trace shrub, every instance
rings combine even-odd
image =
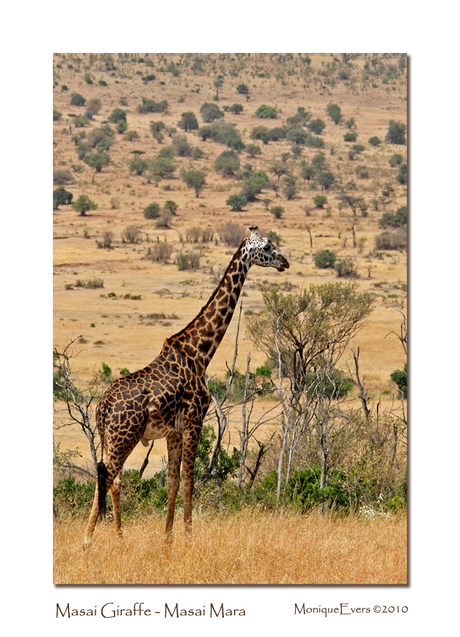
[[[336,254],[332,251],[328,249],[323,250],[319,251],[314,255],[314,260],[316,267],[324,269],[328,268],[332,268],[335,266],[336,258]]]
[[[277,118],[278,114],[277,109],[274,107],[263,104],[257,109],[255,113],[256,117],[266,119],[273,119]]]
[[[62,186],[57,188],[57,189],[53,191],[53,210],[57,210],[60,205],[71,204],[73,196],[72,192],[66,191]]]
[[[220,380],[216,378],[214,378],[209,381],[208,386],[209,391],[217,400],[221,400],[225,394],[227,386],[225,382]]]
[[[287,489],[287,494],[301,511],[305,511],[313,507],[318,507],[318,505],[325,505],[336,508],[345,509],[349,509],[350,501],[347,485],[345,472],[337,469],[330,470],[326,487],[320,487],[321,468],[317,465],[306,469],[298,470],[293,474],[289,481]]]
[[[214,165],[215,170],[225,176],[231,175],[232,176],[237,172],[240,167],[240,160],[238,156],[234,150],[228,150],[222,152],[216,160]]]
[[[126,132],[126,139],[129,141],[133,141],[139,138],[139,135],[136,130],[130,130]]]
[[[407,164],[401,164],[400,167],[400,171],[398,175],[396,177],[397,181],[402,185],[408,184],[407,183],[407,177],[408,179],[407,170]]]
[[[247,85],[243,83],[240,83],[236,88],[237,92],[241,94],[247,94],[249,93],[249,89]]]
[[[179,122],[179,127],[186,131],[196,130],[199,128],[198,121],[195,115],[192,111],[182,113],[181,118]]]
[[[238,247],[245,237],[245,231],[242,227],[237,224],[232,222],[228,222],[222,229],[221,233],[221,237],[225,244],[234,247]]]
[[[254,144],[249,144],[245,146],[245,151],[252,159],[256,156],[261,154],[261,150],[259,145]]]
[[[238,103],[234,103],[228,110],[232,113],[234,114],[238,114],[244,111],[244,106]]]
[[[109,155],[105,152],[91,152],[86,154],[83,160],[87,165],[95,169],[98,173],[102,172],[102,168],[106,166],[111,164],[111,160]]]
[[[142,104],[138,105],[137,110],[140,113],[144,113],[165,112],[168,108],[168,104],[167,100],[163,100],[159,102],[155,102],[154,100],[149,100],[142,96]]]
[[[326,113],[331,117],[335,124],[338,124],[341,120],[342,118],[341,109],[339,105],[335,103],[329,103],[326,109]]]
[[[381,144],[381,140],[376,136],[371,136],[373,137],[369,138],[368,143],[372,145],[373,146],[378,146]]]
[[[402,227],[407,225],[407,206],[402,206],[394,213],[384,213],[379,220],[379,226],[384,227],[390,226],[396,228]]]
[[[270,213],[277,219],[281,219],[281,218],[285,212],[283,207],[281,206],[276,206],[270,209]]]
[[[399,250],[407,248],[407,230],[400,228],[394,232],[385,232],[375,237],[375,248],[378,250]]]
[[[201,253],[196,251],[187,253],[185,254],[181,251],[178,256],[177,263],[179,270],[195,270],[199,269],[200,263]]]
[[[139,176],[143,174],[148,168],[148,163],[146,160],[139,158],[132,160],[129,165],[129,169],[131,172],[135,172]]]
[[[283,193],[285,197],[289,200],[293,199],[297,196],[296,179],[293,175],[288,175],[284,177],[284,184]]]
[[[204,171],[190,170],[186,171],[183,171],[182,176],[183,181],[191,188],[195,190],[196,197],[198,197],[203,188],[206,184],[206,180]]]
[[[346,376],[342,371],[334,369],[331,375],[328,374],[323,377],[319,374],[310,373],[306,374],[306,381],[307,392],[312,396],[319,393],[319,394],[328,398],[339,398],[344,397],[352,390],[354,383],[352,379]]]
[[[392,167],[399,165],[403,162],[403,156],[400,154],[395,154],[390,158],[389,162]]]
[[[154,202],[144,208],[143,212],[145,217],[148,219],[157,219],[160,215],[160,206],[158,203]]]
[[[148,248],[147,254],[145,258],[154,261],[160,261],[166,264],[171,256],[173,248],[171,244],[164,242],[161,243],[157,243],[153,248]]]
[[[153,176],[157,176],[163,178],[171,177],[176,170],[176,166],[169,157],[159,155],[159,156],[154,159],[150,161],[150,169]]]
[[[313,198],[313,201],[316,207],[320,208],[324,208],[324,206],[327,202],[327,198],[325,196],[321,195],[318,195]]]
[[[312,120],[307,124],[307,128],[312,132],[318,135],[320,135],[323,131],[326,125],[324,121],[322,119],[318,118],[313,120]]]
[[[212,122],[217,119],[222,119],[225,114],[216,104],[212,103],[204,103],[200,109],[200,113],[202,118],[204,122],[208,123]]]
[[[242,195],[237,194],[233,194],[227,199],[226,204],[230,206],[231,206],[232,211],[242,211],[243,207],[247,205],[247,198]]]
[[[86,100],[81,94],[77,93],[73,93],[71,96],[70,105],[77,106],[83,106],[86,104]]]
[[[349,260],[341,260],[334,265],[338,277],[345,278],[354,278],[358,277],[356,268],[353,263]]]
[[[87,141],[91,147],[99,151],[104,150],[108,150],[114,141],[115,137],[115,131],[107,124],[92,130],[87,137]]]
[[[243,185],[242,189],[240,194],[245,197],[249,201],[255,201],[258,196],[269,181],[267,174],[263,171],[258,171],[251,174]]]
[[[344,141],[347,142],[355,142],[358,136],[358,134],[354,131],[348,131],[344,136]]]
[[[80,213],[80,216],[85,216],[88,211],[97,209],[97,204],[93,201],[86,195],[81,194],[78,198],[72,205],[73,209]]]
[[[327,190],[333,185],[335,181],[335,177],[333,173],[329,171],[320,171],[317,175],[316,180],[323,190]]]
[[[130,225],[125,227],[122,234],[122,239],[123,243],[132,243],[130,244],[136,243],[139,241],[141,230],[138,226],[134,225]]]
[[[175,202],[171,200],[167,200],[164,205],[163,207],[163,211],[166,212],[170,213],[172,215],[176,215],[178,208],[178,204]]]
[[[394,120],[390,120],[388,131],[385,140],[388,143],[399,145],[406,145],[405,131],[406,133],[406,124],[399,122],[395,122]]]
[[[402,394],[404,398],[407,398],[407,363],[405,363],[403,370],[396,370],[391,373],[390,377],[393,382],[395,382],[399,390]]]
[[[71,183],[74,181],[74,178],[70,172],[62,170],[58,170],[53,172],[53,183],[56,185],[61,185]]]

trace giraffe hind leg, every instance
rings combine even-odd
[[[97,478],[93,504],[89,520],[85,531],[84,542],[84,549],[88,548],[92,542],[92,537],[98,518],[104,516],[105,518],[106,508],[107,476],[107,469],[104,463],[100,462],[97,466]]]
[[[115,478],[111,487],[110,486],[110,491],[112,499],[115,524],[117,533],[121,538],[123,535],[121,522],[120,501],[121,479],[121,470]]]
[[[168,502],[165,533],[166,539],[170,539],[174,520],[175,504],[180,481],[180,468],[182,452],[182,435],[176,432],[167,437],[168,461],[167,486]]]

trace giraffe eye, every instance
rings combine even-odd
[[[263,250],[267,252],[270,251],[270,245],[266,244],[263,249]]]

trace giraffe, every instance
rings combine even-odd
[[[176,498],[179,486],[181,462],[185,530],[191,536],[192,514],[192,499],[195,458],[203,421],[211,401],[211,395],[207,388],[205,372],[230,323],[249,268],[254,264],[264,267],[273,267],[281,273],[289,267],[289,263],[272,242],[261,235],[257,227],[250,227],[250,236],[243,241],[233,256],[219,284],[204,307],[186,327],[166,340],[158,357],[144,368],[114,381],[101,397],[96,408],[96,423],[101,441],[102,457],[97,466],[97,484],[92,508],[84,538],[84,547],[89,548],[99,514],[105,512],[106,492],[110,489],[113,505],[116,532],[121,536],[120,496],[121,474],[125,461],[138,443],[148,446],[149,441],[165,437],[167,442],[168,463],[167,486],[168,501],[165,532],[166,538],[170,536],[173,525]]]

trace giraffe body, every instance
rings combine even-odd
[[[85,535],[84,547],[89,546],[99,513],[105,510],[106,489],[110,489],[117,531],[121,536],[120,495],[121,474],[125,461],[139,442],[147,446],[152,439],[167,438],[168,470],[167,480],[168,506],[166,522],[166,536],[170,534],[173,525],[175,504],[180,478],[180,469],[182,464],[184,519],[187,531],[191,530],[193,480],[195,459],[203,421],[211,401],[211,395],[206,386],[206,369],[223,337],[230,322],[248,271],[252,264],[275,268],[281,272],[290,266],[287,261],[270,241],[261,236],[257,228],[251,228],[251,236],[242,243],[233,257],[220,283],[202,310],[184,329],[166,340],[158,357],[143,369],[114,381],[101,398],[96,409],[96,422],[101,441],[102,459],[98,466],[98,483],[91,513]]]

